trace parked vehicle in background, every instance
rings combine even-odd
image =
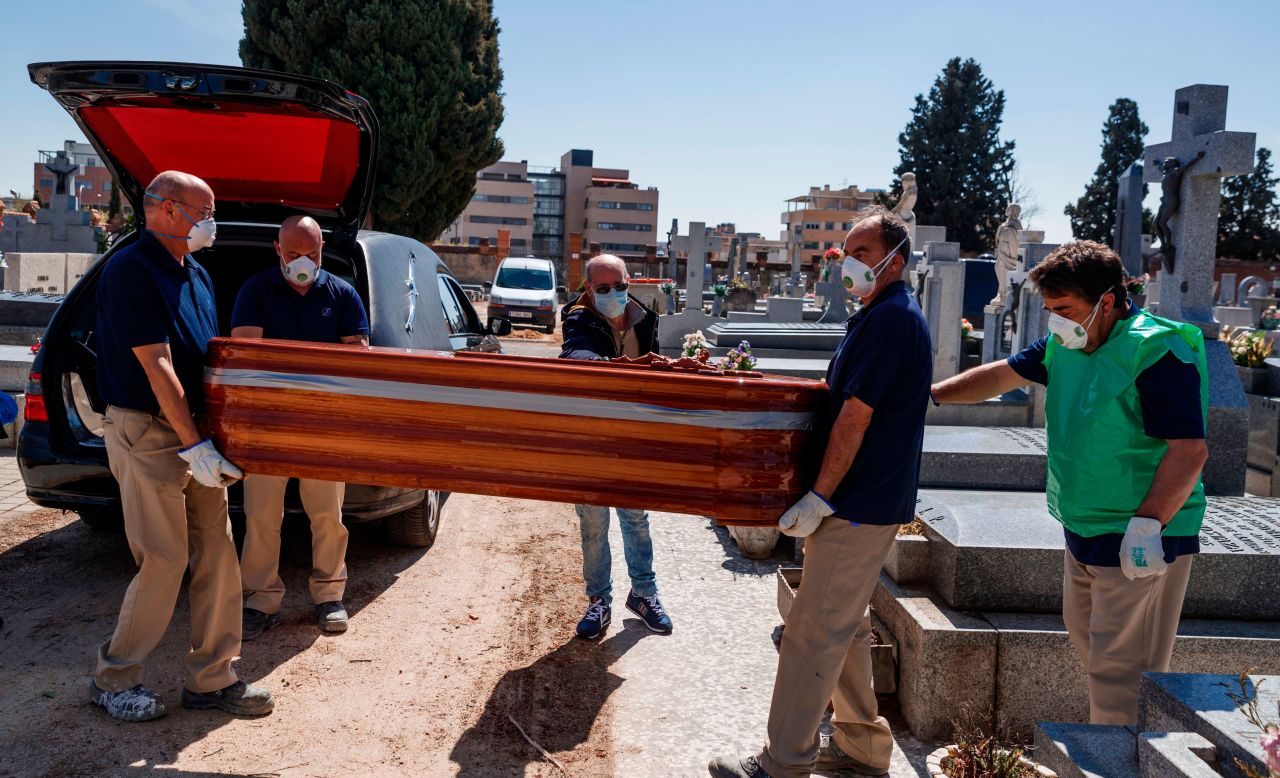
[[[962,314],[976,329],[983,330],[984,320],[984,307],[995,297],[998,284],[996,276],[994,259],[977,258],[961,259],[964,269],[964,290]]]
[[[30,77],[66,108],[98,151],[134,212],[141,215],[144,188],[159,171],[174,169],[197,175],[209,183],[216,195],[217,241],[194,256],[212,277],[221,335],[228,335],[232,307],[244,281],[279,262],[273,246],[281,220],[300,212],[316,218],[324,233],[323,268],[354,286],[369,312],[371,345],[422,349],[499,351],[496,334],[506,334],[510,327],[485,328],[463,290],[440,259],[421,242],[402,236],[360,229],[372,198],[378,131],[377,118],[367,101],[330,82],[288,74],[231,67],[159,63],[68,62],[30,65]],[[32,367],[26,392],[25,423],[18,442],[18,461],[30,501],[42,506],[74,511],[96,529],[121,525],[119,488],[109,469],[102,433],[103,402],[98,393],[95,333],[98,285],[102,268],[117,251],[137,239],[136,232],[121,236],[66,296],[52,318]],[[349,523],[384,518],[390,540],[423,548],[434,543],[445,493],[349,484],[342,508]],[[303,513],[295,481],[286,492],[286,513]],[[240,484],[228,490],[233,515],[243,510]],[[314,409],[315,424],[324,425],[323,409]]]
[[[489,293],[488,306],[488,317],[491,324],[496,319],[506,319],[516,326],[536,326],[548,333],[554,333],[556,326],[557,285],[555,266],[551,260],[529,257],[519,258],[507,257],[500,265]]]

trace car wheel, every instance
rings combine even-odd
[[[442,503],[439,492],[427,490],[421,502],[397,514],[387,517],[384,522],[387,540],[396,545],[419,548],[430,548],[436,539],[440,519]]]
[[[99,532],[119,532],[123,530],[123,517],[121,513],[108,509],[85,509],[77,512],[81,520],[93,530]]]
[[[550,335],[556,332],[556,326],[553,320],[552,322],[546,325],[543,329],[545,333]]]

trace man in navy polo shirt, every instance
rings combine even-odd
[[[898,216],[877,207],[856,224],[845,239],[844,284],[864,305],[851,319],[827,373],[830,399],[822,427],[828,436],[819,476],[812,490],[780,518],[779,528],[791,536],[806,537],[803,580],[784,629],[765,746],[757,756],[717,758],[708,768],[718,778],[808,777],[812,771],[852,770],[879,776],[888,773],[893,742],[887,721],[879,716],[871,678],[869,602],[899,525],[914,519],[919,465],[932,371],[932,353],[927,325],[915,299],[901,279],[910,248],[908,229]],[[828,704],[833,704],[833,737],[819,737],[819,727]]]
[[[232,317],[232,336],[368,345],[369,326],[365,308],[351,285],[321,268],[323,243],[321,227],[309,216],[293,216],[282,222],[275,245],[279,263],[248,280],[238,295]],[[244,595],[243,632],[246,641],[257,637],[279,622],[285,586],[278,572],[286,477],[251,474],[244,479],[244,504],[247,524],[241,562]],[[347,575],[345,561],[348,533],[342,522],[343,483],[299,478],[300,497],[311,523],[313,561],[309,584],[316,619],[323,633],[342,633],[348,628],[348,617],[342,603]]]
[[[102,398],[108,405],[104,418],[104,436],[111,471],[119,483],[126,534],[139,570],[127,590],[113,637],[100,647],[91,700],[118,720],[143,721],[165,715],[163,700],[140,683],[141,664],[160,642],[172,616],[185,572],[190,565],[191,649],[185,659],[184,708],[217,708],[241,715],[263,715],[273,710],[270,693],[239,681],[230,665],[241,647],[239,570],[228,517],[226,486],[243,475],[199,433],[193,414],[203,406],[203,363],[208,341],[217,335],[217,315],[210,276],[189,254],[213,243],[214,194],[204,180],[170,170],[157,176],[145,190],[144,227],[136,240],[110,257],[99,278],[97,323],[98,373]]]
[[[1047,501],[1050,513],[1065,526],[1063,622],[1087,671],[1092,724],[1131,725],[1136,722],[1142,672],[1167,672],[1206,504],[1200,473],[1206,459],[1205,424],[1208,390],[1203,335],[1195,326],[1150,315],[1127,300],[1122,262],[1110,248],[1096,242],[1077,241],[1058,248],[1028,274],[1043,296],[1051,333],[1010,358],[978,367],[939,383],[932,391],[938,403],[975,403],[1034,382],[1045,386],[1048,453]]]

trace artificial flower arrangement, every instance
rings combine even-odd
[[[698,331],[684,335],[681,356],[684,357],[697,359],[702,351],[709,351],[710,345],[706,339],[702,331]]]
[[[751,371],[757,366],[757,359],[752,355],[749,341],[743,340],[736,348],[730,349],[718,367],[725,371]]]
[[[1261,317],[1260,324],[1263,330],[1273,330],[1280,329],[1280,308],[1274,305],[1266,307]]]
[[[661,292],[665,295],[671,295],[674,293],[675,289],[674,283],[670,281],[664,281],[660,286]]]
[[[746,281],[739,277],[734,277],[729,283],[729,289],[733,290],[742,289],[748,289],[750,288]]]
[[[1228,343],[1234,363],[1238,366],[1253,368],[1263,367],[1267,358],[1271,356],[1273,349],[1273,345],[1267,338],[1265,332],[1240,327],[1234,328],[1224,327],[1222,331],[1222,339]]]
[[[725,297],[727,293],[728,288],[726,284],[721,282],[718,282],[713,285],[713,291],[716,297]]]
[[[961,318],[961,333],[963,338],[971,338],[974,330],[973,324],[966,318]]]

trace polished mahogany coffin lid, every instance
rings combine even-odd
[[[209,183],[216,196],[218,221],[277,224],[287,216],[301,212],[313,216],[325,229],[355,231],[364,219],[371,203],[377,152],[378,122],[369,102],[331,82],[293,74],[226,66],[157,62],[84,62],[31,63],[28,68],[31,81],[48,91],[70,113],[100,155],[136,212],[142,212],[142,191],[158,172],[173,169],[197,175]]]

